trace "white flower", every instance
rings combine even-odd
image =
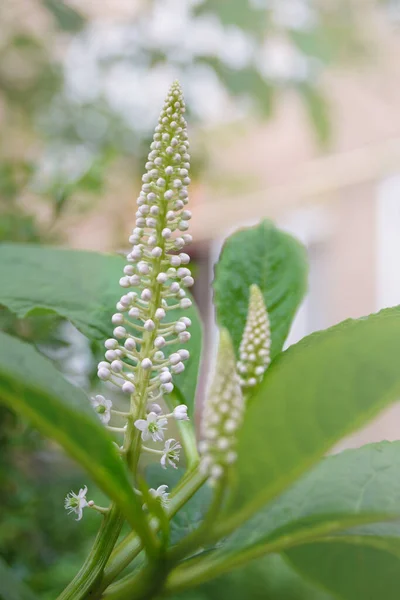
[[[111,414],[112,402],[101,395],[97,395],[90,399],[91,403],[99,418],[103,424],[108,424],[111,418]]]
[[[168,422],[166,418],[159,418],[155,412],[150,412],[147,416],[146,420],[142,419],[136,420],[134,423],[135,427],[142,432],[141,435],[142,440],[146,441],[151,438],[155,442],[159,441],[163,441],[164,437],[164,431]]]
[[[176,463],[179,462],[179,456],[181,447],[182,447],[180,443],[173,439],[168,439],[165,444],[162,456],[160,461],[162,468],[166,469],[168,464],[176,469],[177,467]]]
[[[182,405],[178,405],[173,411],[173,415],[176,420],[189,420],[189,418],[187,414],[187,406],[183,404]]]
[[[168,485],[162,485],[155,489],[151,488],[150,487],[149,492],[154,499],[155,499],[159,498],[162,506],[164,507],[168,504],[168,500],[169,494],[166,490],[168,489]]]
[[[86,499],[87,490],[87,486],[83,486],[85,487],[80,489],[78,495],[71,491],[66,497],[64,505],[69,514],[75,512],[78,516],[76,520],[78,521],[82,519],[83,512],[83,508],[87,507],[88,503]]]

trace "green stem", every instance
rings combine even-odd
[[[193,553],[200,547],[212,539],[213,525],[220,510],[222,505],[223,499],[225,495],[225,486],[223,481],[220,481],[216,489],[212,502],[204,519],[200,526],[194,531],[183,539],[178,545],[172,548],[168,554],[167,559],[171,566],[178,563],[179,561]]]
[[[114,504],[111,509],[104,519],[91,551],[82,567],[76,576],[58,598],[58,600],[85,600],[97,586],[102,576],[104,568],[109,558],[120,533],[123,522],[123,518],[121,512]]]
[[[139,554],[143,547],[139,538],[133,533],[127,535],[123,541],[116,547],[104,572],[104,577],[101,583],[101,589],[104,590],[135,557]],[[169,518],[172,518],[200,488],[204,483],[206,479],[197,469],[187,473],[180,484],[179,483],[171,495],[169,504],[166,510]]]

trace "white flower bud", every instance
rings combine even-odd
[[[123,367],[123,365],[121,361],[119,360],[114,360],[111,364],[111,368],[114,372],[119,373],[122,371]]]
[[[171,369],[174,373],[178,374],[184,371],[185,367],[183,363],[181,362],[180,362],[175,365],[172,366]]]
[[[107,339],[104,344],[107,349],[114,349],[118,347],[118,343],[116,339],[110,338],[111,339]]]
[[[161,256],[163,251],[161,247],[157,247],[157,246],[152,249],[151,253],[153,257],[157,258]]]
[[[152,296],[151,290],[146,288],[142,291],[141,296],[142,300],[146,301],[150,301]]]
[[[181,263],[181,261],[180,257],[176,255],[172,255],[170,258],[170,264],[174,267],[179,267]]]
[[[161,387],[162,391],[163,391],[168,394],[169,393],[171,393],[173,391],[174,387],[172,383],[165,383],[167,384],[162,384]]]
[[[190,299],[188,298],[182,298],[184,299],[180,300],[180,307],[184,309],[191,307],[192,303]]]
[[[190,256],[188,254],[184,253],[180,253],[179,256],[181,260],[182,264],[188,264],[190,261]]]
[[[117,313],[113,315],[111,320],[113,325],[122,325],[124,322],[124,317],[121,313]]]
[[[153,320],[149,319],[144,323],[144,328],[148,331],[153,331],[155,328],[155,324]]]
[[[169,361],[171,365],[175,365],[179,363],[181,361],[181,357],[180,354],[176,353],[172,353],[169,357]]]
[[[129,275],[130,276],[134,274],[134,267],[131,265],[126,265],[123,270],[125,275]]]
[[[126,337],[127,333],[125,328],[120,326],[119,326],[114,329],[113,334],[117,339],[121,339],[125,337]]]
[[[181,349],[177,351],[180,356],[182,361],[189,359],[190,355],[189,351],[186,349]]]
[[[150,270],[150,269],[149,265],[146,262],[140,261],[137,266],[138,270],[141,275],[145,275],[149,274]]]
[[[159,336],[155,338],[154,342],[154,346],[157,348],[162,348],[164,345],[165,347],[166,342],[164,338],[165,337]]]
[[[172,234],[171,229],[167,228],[164,228],[161,233],[163,238],[165,239],[169,239],[170,238]]]
[[[164,317],[165,319],[166,314],[165,310],[162,308],[158,308],[155,312],[155,318],[158,320],[162,320]]]
[[[183,405],[178,405],[173,411],[173,415],[176,420],[189,420],[187,413],[187,409],[188,410],[186,405],[182,404]]]
[[[137,307],[133,307],[129,310],[128,314],[131,318],[138,319],[140,316],[140,309]]]
[[[133,286],[138,286],[140,283],[140,279],[139,275],[136,274],[130,277],[130,284]]]
[[[144,358],[141,363],[141,367],[145,370],[147,370],[151,369],[153,365],[152,366],[152,361],[148,358]]]
[[[180,342],[184,343],[190,340],[191,336],[190,332],[186,331],[179,333],[178,338]]]
[[[117,359],[118,357],[118,356],[115,350],[107,350],[105,354],[105,359],[106,357],[107,361],[111,361],[110,362]]]
[[[158,274],[156,279],[158,283],[163,284],[167,281],[168,277],[166,273],[161,272],[161,273]]]
[[[100,368],[97,373],[98,378],[105,381],[109,379],[111,374],[109,370],[105,368]]]
[[[122,386],[122,392],[130,394],[132,394],[135,392],[135,388],[136,389],[134,384],[130,382],[125,382]]]
[[[169,371],[165,371],[161,373],[159,377],[161,383],[166,384],[164,383],[168,383],[172,381],[172,376],[170,372]]]
[[[130,282],[129,277],[125,277],[127,276],[120,278],[119,283],[120,286],[126,288],[130,287]]]
[[[136,344],[134,340],[132,338],[127,338],[124,344],[124,347],[129,351],[131,351],[135,349],[136,348]]]
[[[189,276],[185,276],[182,280],[182,284],[186,287],[190,287],[193,286],[194,282],[194,281],[193,277]]]

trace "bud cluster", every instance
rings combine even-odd
[[[222,477],[227,468],[236,461],[236,433],[242,422],[244,403],[238,375],[236,373],[235,356],[231,340],[227,331],[223,329],[220,334],[220,339],[216,365],[216,371],[207,398],[202,419],[202,440],[198,446],[202,457],[200,466],[203,472],[210,475],[211,481],[215,481]]]
[[[250,288],[250,292],[249,305],[247,319],[242,339],[239,350],[240,359],[237,365],[237,370],[240,375],[240,384],[242,388],[253,387],[260,382],[265,372],[271,361],[270,354],[271,340],[270,323],[268,314],[261,291],[257,285],[253,284]]]
[[[183,344],[190,339],[190,318],[184,316],[175,321],[167,320],[170,310],[190,308],[191,302],[185,290],[194,284],[188,265],[190,256],[181,250],[193,239],[187,231],[191,214],[187,209],[190,159],[186,122],[183,116],[185,105],[179,84],[174,82],[167,97],[156,128],[142,181],[143,185],[137,201],[136,225],[129,239],[132,248],[128,255],[124,273],[119,282],[124,291],[116,306],[117,311],[112,318],[114,328],[113,337],[105,342],[106,349],[105,360],[99,363],[98,374],[100,379],[112,382],[128,394],[139,394],[144,405],[142,391],[137,389],[138,382],[146,379],[146,400],[154,401],[173,390],[172,376],[185,370],[184,362],[190,357],[187,349],[180,349],[167,356],[165,350],[171,345]]]

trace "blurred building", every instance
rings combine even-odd
[[[221,195],[214,192],[212,186],[204,189],[194,208],[194,239],[202,240],[201,251],[204,281],[212,279],[212,265],[216,260],[223,238],[238,227],[255,223],[262,218],[271,218],[302,240],[308,249],[310,264],[309,294],[299,312],[289,339],[289,344],[316,330],[328,327],[349,317],[355,318],[400,303],[400,94],[399,34],[379,19],[374,25],[382,42],[374,51],[373,61],[345,69],[327,71],[324,82],[326,94],[330,101],[333,137],[329,150],[321,155],[296,98],[288,96],[271,122],[263,125],[255,124],[236,137],[223,131],[213,146],[214,169],[237,179],[238,189]],[[383,439],[398,439],[400,435],[400,407],[394,407],[364,431],[346,441],[345,446]]]

